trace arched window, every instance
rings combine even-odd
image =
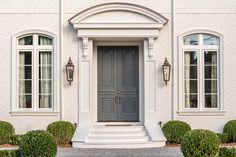
[[[182,104],[183,104],[182,109],[200,110],[204,110],[215,109],[213,110],[221,109],[220,104],[220,98],[221,94],[220,87],[220,67],[221,61],[220,56],[221,58],[220,45],[220,37],[211,34],[205,33],[196,33],[192,34],[189,34],[181,37],[181,57],[180,59],[182,63],[182,70],[181,82]]]
[[[35,111],[42,109],[52,109],[53,105],[53,62],[54,64],[53,57],[53,38],[49,36],[42,34],[26,34],[28,35],[21,36],[17,38],[17,43],[16,47],[17,51],[17,55],[16,59],[17,65],[17,93],[16,97],[17,101],[17,109],[31,109]]]

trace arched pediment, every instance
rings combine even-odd
[[[148,8],[139,5],[127,3],[104,3],[106,4],[102,4],[94,6],[83,11],[77,14],[70,19],[69,18],[69,23],[72,24],[75,29],[86,28],[97,28],[95,29],[104,28],[152,28],[161,29],[164,25],[168,23],[168,19],[163,16],[160,14]]]

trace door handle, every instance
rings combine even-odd
[[[118,102],[119,100],[119,104],[121,104],[121,97],[120,94],[118,98],[119,98]]]
[[[118,99],[117,94],[115,94],[115,103],[119,103],[117,101]]]

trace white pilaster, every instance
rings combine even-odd
[[[166,141],[166,139],[161,130],[160,126],[157,124],[158,122],[156,105],[158,104],[156,100],[157,90],[157,74],[158,76],[157,69],[157,63],[153,48],[154,38],[149,38],[144,40],[144,124],[153,142],[154,141]]]
[[[93,79],[92,81],[93,67],[93,59],[92,61],[93,55],[93,39],[83,38],[80,40],[79,49],[79,99],[79,115],[78,126],[76,130],[76,132],[72,140],[72,141],[83,142],[84,142],[89,133],[92,126],[93,119],[92,114],[92,110],[93,90],[92,85]]]

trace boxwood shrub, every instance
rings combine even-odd
[[[180,121],[175,120],[173,121],[169,121],[165,124],[164,125],[162,129],[166,138],[168,139],[166,140],[170,143],[180,144],[181,142],[181,140],[183,136],[186,132],[190,131],[191,129],[190,125],[187,124],[187,123]]]
[[[9,143],[11,137],[15,134],[15,130],[13,126],[13,125],[8,122],[2,121],[0,121],[0,144],[5,144]]]
[[[0,157],[19,157],[18,150],[0,150]]]
[[[49,132],[54,136],[57,142],[57,144],[67,144],[71,142],[71,139],[73,135],[75,130],[75,126],[71,123],[66,121],[58,121],[54,122],[48,125],[47,130]]]
[[[228,134],[228,138],[229,142],[236,142],[236,120],[231,120],[227,122],[224,127],[223,130],[224,133]]]
[[[219,138],[221,143],[227,143],[228,141],[228,135],[225,133],[216,133],[216,134]]]
[[[223,157],[236,157],[236,149],[235,148],[231,148],[223,147],[221,148],[220,149],[220,155],[218,156]]]
[[[22,135],[12,135],[10,139],[9,143],[13,145],[19,145],[19,143],[21,139]]]
[[[219,147],[220,143],[219,139],[215,133],[208,130],[199,129],[191,131],[190,131],[185,134],[182,139],[181,144],[181,151],[182,151],[184,156],[187,157],[216,157],[219,151]]]
[[[57,152],[57,147],[55,138],[49,133],[45,131],[40,130],[36,130],[34,131],[30,131],[23,135],[20,141],[19,148],[19,152],[21,157],[55,157]]]

